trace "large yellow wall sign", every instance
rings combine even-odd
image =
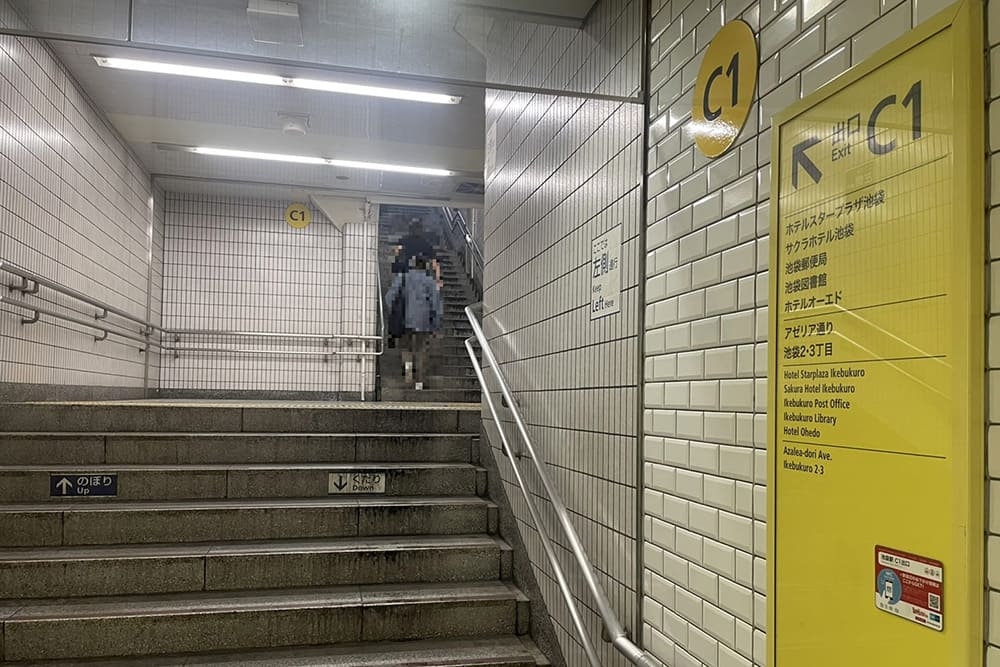
[[[770,280],[769,517],[769,667],[979,667],[982,663],[983,336],[984,180],[982,2],[965,0],[882,50],[872,58],[774,119]]]

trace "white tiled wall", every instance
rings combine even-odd
[[[939,0],[654,0],[651,39],[652,96],[651,100],[647,248],[645,399],[644,636],[647,648],[669,667],[764,667],[766,660],[766,500],[767,288],[771,115],[811,92],[950,3]],[[761,53],[759,100],[736,146],[722,157],[711,161],[698,152],[688,131],[693,87],[704,50],[721,25],[741,17],[757,31]],[[1000,625],[992,638],[1000,642]]]
[[[301,231],[286,224],[284,217],[288,201],[241,199],[167,193],[163,285],[164,325],[166,329],[206,329],[241,332],[374,335],[377,295],[374,270],[376,224],[347,224],[343,234],[316,209],[312,209],[313,223]],[[255,390],[360,394],[362,385],[370,393],[374,382],[373,363],[349,352],[360,349],[356,343],[333,343],[329,349],[341,354],[326,357],[265,354],[260,350],[324,351],[322,344],[307,345],[286,339],[264,343],[258,338],[230,336],[184,336],[183,344],[200,347],[225,347],[255,350],[254,354],[188,352],[163,355],[161,390]]]
[[[148,175],[104,117],[91,105],[43,43],[36,40],[0,37],[0,257],[141,317],[146,316],[150,259],[150,184]],[[145,357],[136,345],[111,338],[97,343],[91,330],[44,317],[37,325],[21,326],[22,311],[0,305],[0,384],[61,385],[129,389],[140,395],[144,384]],[[92,317],[95,311],[43,289],[36,299]],[[0,24],[15,27],[22,25],[5,1],[0,4]],[[153,303],[151,317],[159,316]]]
[[[485,218],[485,285],[486,331],[529,424],[529,430],[571,512],[574,523],[624,624],[635,629],[636,585],[638,358],[638,250],[641,210],[642,107],[636,104],[492,91],[487,96],[487,127],[496,126],[497,148],[495,172],[487,175]],[[622,95],[636,94],[639,84],[639,34],[641,3],[637,0],[604,0],[598,4],[585,31],[515,23],[498,24],[491,33],[487,58],[490,80]],[[496,453],[501,475],[568,665],[588,664],[506,458]],[[622,312],[604,319],[590,321],[592,239],[621,224],[622,228]],[[600,638],[600,622],[548,504],[543,502],[544,523],[558,544],[565,569],[580,600],[584,619],[606,666],[626,664]],[[501,446],[493,422],[486,427],[494,448]],[[536,493],[541,494],[534,474],[527,475]],[[513,435],[512,422],[504,426]]]

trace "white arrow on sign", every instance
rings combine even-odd
[[[68,495],[68,491],[73,485],[71,481],[64,477],[55,485],[61,490],[63,496]]]

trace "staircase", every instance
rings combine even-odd
[[[443,285],[441,293],[444,304],[444,325],[438,335],[429,342],[431,369],[424,389],[419,391],[405,381],[399,348],[387,349],[381,359],[382,399],[388,401],[425,402],[470,402],[479,404],[481,400],[480,389],[464,344],[465,340],[474,334],[464,312],[465,307],[476,302],[474,291],[454,251],[437,242],[435,246],[441,268]],[[380,226],[381,250],[380,257],[386,292],[394,277],[391,273],[392,255],[391,248],[398,244],[400,238],[405,235],[408,216],[384,218]],[[428,224],[424,227],[430,238],[434,238],[432,226]]]
[[[0,664],[5,665],[170,665],[530,667],[549,664],[527,637],[528,600],[511,582],[511,550],[497,535],[497,507],[484,497],[487,473],[477,465],[478,409],[474,406],[146,401],[142,402],[9,404],[0,406],[0,643]],[[117,496],[98,496],[115,478]]]

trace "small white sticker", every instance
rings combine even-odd
[[[328,494],[385,494],[386,476],[384,471],[343,471],[345,472],[329,473]]]

